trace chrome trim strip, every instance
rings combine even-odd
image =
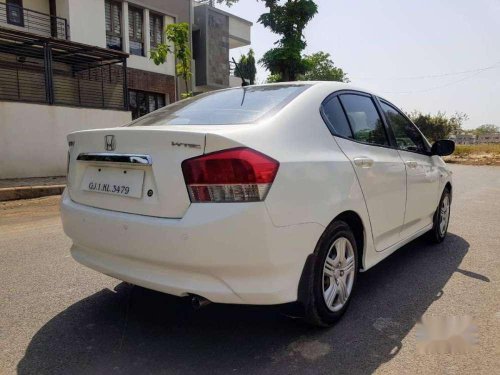
[[[105,153],[80,153],[77,158],[78,161],[88,162],[111,163],[136,164],[146,166],[152,166],[152,159],[150,155],[138,154],[127,154]]]

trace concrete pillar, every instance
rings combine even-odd
[[[143,12],[143,32],[144,50],[144,54],[148,59],[150,56],[150,30],[149,13],[149,9],[144,9]]]
[[[130,52],[129,33],[128,11],[128,2],[124,1],[123,3],[122,1],[122,42],[123,40],[122,47],[123,51],[128,53]]]

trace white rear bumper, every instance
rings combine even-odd
[[[148,288],[179,296],[194,294],[202,296],[214,302],[248,304],[275,304],[296,301],[300,277],[307,257],[313,250],[324,228],[320,224],[311,223],[279,227],[273,226],[264,203],[208,204],[192,204],[182,219],[164,219],[93,208],[73,202],[65,192],[61,205],[61,215],[65,232],[73,241],[71,253],[78,262],[115,278]]]

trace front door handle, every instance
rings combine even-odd
[[[373,166],[374,160],[370,158],[366,157],[357,157],[353,159],[355,165],[362,168],[369,168]]]
[[[417,162],[412,160],[408,160],[407,162],[406,160],[406,164],[408,167],[409,168],[413,169],[417,167]]]

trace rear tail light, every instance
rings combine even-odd
[[[247,148],[234,148],[204,155],[182,161],[182,170],[189,194],[192,202],[248,202],[264,200],[273,182],[279,167],[279,162],[257,151]]]

